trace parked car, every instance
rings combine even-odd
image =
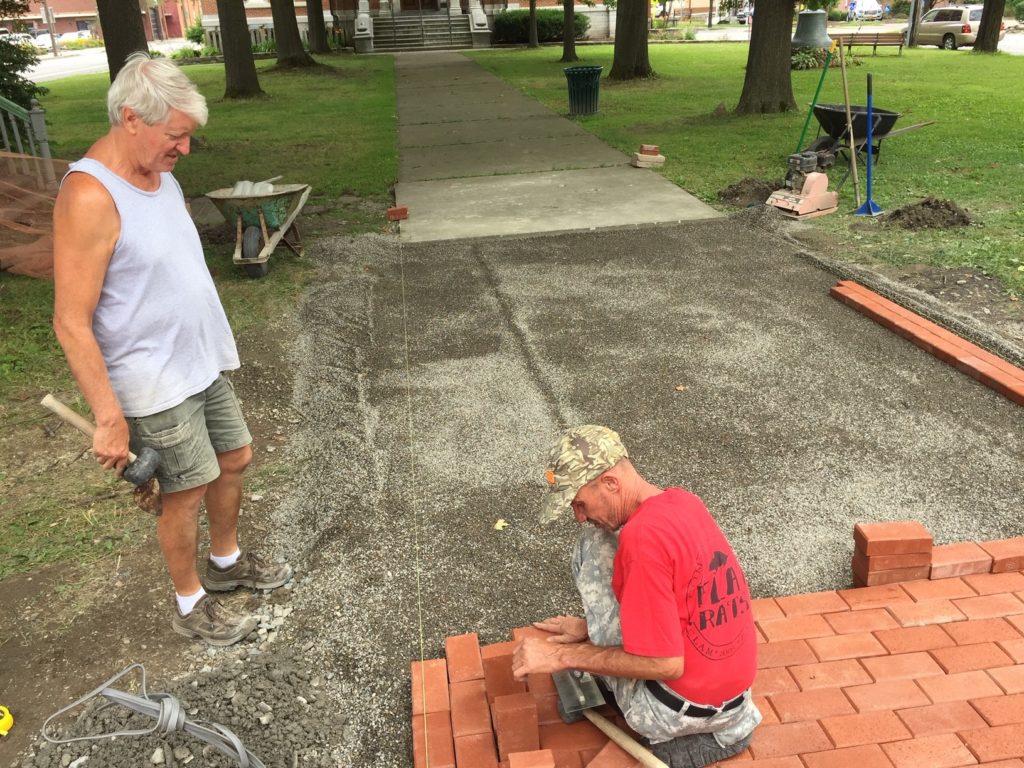
[[[954,50],[962,46],[972,47],[976,41],[982,15],[983,5],[968,5],[966,6],[951,6],[930,10],[920,21],[917,34],[917,44],[922,45],[934,45],[949,50]],[[999,40],[1005,38],[1005,23],[1001,22]]]
[[[92,38],[92,33],[88,30],[77,30],[75,31],[67,32],[60,34],[57,38],[58,45],[63,46],[70,42],[75,40]]]
[[[743,24],[747,24],[750,17],[751,13],[750,9],[742,8],[736,12],[736,18],[738,23]]]
[[[863,3],[858,3],[858,6],[855,8],[854,15],[855,20],[881,20],[883,17],[883,9],[878,5],[871,7],[868,6],[862,7]]]

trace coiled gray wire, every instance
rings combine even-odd
[[[89,693],[51,715],[43,724],[42,734],[46,741],[57,745],[127,736],[165,735],[178,731],[183,731],[208,744],[237,762],[241,768],[265,768],[265,764],[247,749],[233,732],[220,724],[189,720],[179,700],[168,693],[147,693],[144,666],[136,662]],[[151,728],[137,730],[121,730],[106,734],[68,738],[58,738],[48,732],[51,722],[98,695],[109,701],[101,710],[113,703],[156,720]],[[141,673],[141,697],[109,687],[114,683],[136,670]]]

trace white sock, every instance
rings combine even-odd
[[[241,553],[240,549],[236,548],[235,552],[226,556],[218,556],[210,554],[209,558],[219,569],[225,569],[235,564],[239,560]]]
[[[201,598],[207,594],[202,586],[197,592],[191,595],[187,595],[175,594],[179,612],[183,615],[188,615],[193,609],[195,605]]]

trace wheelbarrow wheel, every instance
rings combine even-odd
[[[250,226],[243,232],[242,255],[243,259],[253,259],[258,257],[263,248],[263,241],[261,229],[255,226]],[[243,269],[247,275],[257,278],[265,276],[269,271],[269,260],[259,263],[243,264]]]

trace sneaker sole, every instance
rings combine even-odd
[[[207,592],[220,592],[231,591],[240,587],[244,587],[264,590],[277,588],[287,583],[293,577],[293,571],[290,571],[285,578],[273,582],[259,583],[252,580],[237,580],[231,581],[209,582],[202,580],[202,585]]]
[[[257,627],[257,622],[253,621],[250,626],[237,634],[224,638],[209,638],[194,630],[172,624],[172,629],[177,633],[191,639],[198,638],[209,645],[217,647],[224,647],[236,644],[252,632]]]

